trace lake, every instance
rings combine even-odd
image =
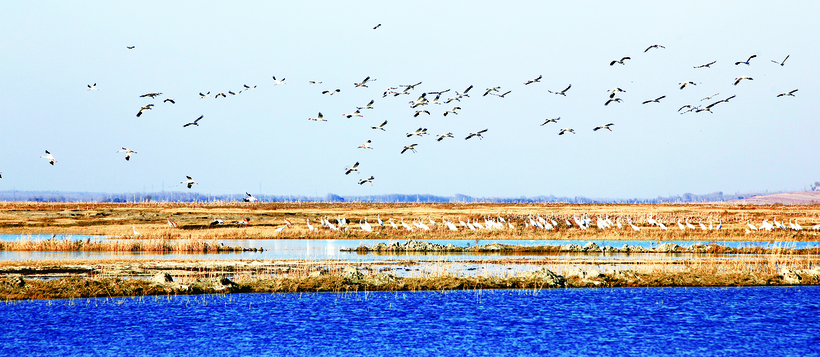
[[[454,356],[477,355],[685,355],[689,356],[784,355],[820,355],[820,286],[792,287],[579,289],[424,292],[310,293],[250,294],[121,298],[5,302],[0,305],[0,351],[3,355],[73,356],[202,355],[231,356],[246,355],[298,356],[311,355],[343,356],[362,355],[439,355]]]

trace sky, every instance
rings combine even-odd
[[[190,189],[204,194],[306,195],[463,194],[476,197],[581,196],[596,198],[647,198],[692,193],[802,190],[820,179],[817,162],[820,143],[818,64],[820,60],[819,1],[554,2],[544,1],[356,1],[220,2],[214,1],[48,2],[3,2],[0,6],[0,125],[0,190],[124,192],[188,191],[181,182],[189,175],[199,184]],[[459,101],[411,108],[409,102],[428,92],[444,91],[440,103],[471,86],[472,90]],[[735,97],[704,112],[680,114],[682,105],[705,106],[731,96]],[[382,97],[386,89],[422,82],[406,95]],[[343,117],[374,99],[373,109],[361,109],[362,117]],[[117,152],[124,147],[137,151],[128,162]],[[622,101],[604,105],[615,86]],[[500,87],[505,96],[483,95],[489,87]],[[428,128],[429,135],[406,137],[418,128]],[[53,166],[41,157],[47,149],[57,161]],[[155,107],[136,118],[137,111],[148,103]],[[482,139],[464,137],[487,128]],[[436,135],[450,132],[455,136],[437,142]],[[560,128],[573,128],[576,134],[558,135]],[[202,115],[199,126],[182,127]],[[612,131],[592,128],[613,122]],[[733,64],[755,54],[749,65]],[[572,84],[565,96],[551,94]],[[359,172],[343,173],[357,161]],[[370,76],[367,88],[353,85]],[[140,96],[149,92],[163,93],[154,99]],[[388,120],[385,131],[370,129]],[[216,99],[216,93],[243,92]],[[413,143],[417,152],[399,152]],[[458,115],[442,115],[459,105]],[[311,121],[320,111],[327,121]],[[609,62],[629,55],[623,65]],[[373,149],[357,148],[369,139]],[[558,117],[559,122],[541,125],[546,119]],[[776,97],[796,88],[795,96]],[[741,75],[753,78],[733,85]],[[320,93],[339,88],[333,97]],[[660,102],[641,103],[664,95]],[[652,43],[665,46],[645,51]],[[373,176],[373,184],[358,181]],[[693,68],[714,61],[710,68]],[[523,84],[542,75],[540,82]],[[688,80],[696,84],[679,89]]]

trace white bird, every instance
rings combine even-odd
[[[389,220],[389,222],[394,230],[398,229],[398,227],[395,222],[394,223],[391,217]]]
[[[679,219],[677,220],[677,224],[680,230],[686,230],[686,227],[681,223]]]
[[[192,185],[197,184],[198,186],[198,183],[193,180],[190,176],[186,176],[187,180],[185,181],[179,182],[182,184],[186,184],[187,186],[187,188],[191,189],[192,187]]]
[[[311,80],[310,79],[309,84],[322,84],[322,81],[317,81]]]
[[[361,185],[368,182],[371,183],[371,187],[373,184],[374,176],[372,176],[366,179],[363,179],[359,180],[358,184]]]
[[[617,63],[622,64],[620,65],[625,65],[624,61],[627,60],[631,60],[631,57],[625,56],[627,57],[623,57],[619,60],[614,60],[610,62],[610,66],[612,66]]]
[[[571,84],[563,90],[555,92],[553,91],[548,90],[548,92],[554,94],[559,95],[566,96],[566,92],[571,88]]]
[[[733,85],[737,85],[739,83],[743,80],[745,79],[749,80],[753,80],[753,78],[746,76],[740,76],[742,77],[735,78]]]
[[[709,67],[717,62],[715,61],[714,61],[701,65],[692,67],[695,68],[711,68]]]
[[[95,82],[93,85],[87,85],[88,87],[88,91],[94,90],[98,90],[97,85]]]
[[[323,119],[323,115],[320,111],[317,116],[318,117],[312,117],[308,118],[308,120],[315,121],[328,121],[325,119]]]
[[[735,65],[743,64],[750,65],[749,61],[757,56],[753,54],[745,61],[741,61],[735,62]]]
[[[593,129],[593,131],[597,131],[602,129],[606,129],[607,130],[612,131],[610,127],[614,125],[614,123],[610,123],[600,126],[598,126]]]
[[[401,154],[402,154],[409,150],[413,152],[414,153],[416,153],[415,147],[419,144],[410,144],[412,145],[405,146],[401,152]]]
[[[244,202],[251,202],[251,203],[259,201],[257,199],[249,193],[248,192],[244,192],[246,193],[246,197],[244,198],[243,199]]]
[[[166,217],[168,224],[170,228],[175,228],[177,227],[177,223],[174,221],[170,220],[170,217]]]
[[[208,92],[204,94],[201,92],[199,92],[200,98],[201,99],[208,97],[210,97],[210,91],[208,91]]]
[[[610,93],[609,98],[614,98],[614,97],[617,93],[621,92],[625,93],[626,91],[618,87],[615,87],[606,91]]]
[[[556,118],[554,118],[546,119],[544,123],[541,124],[541,126],[543,126],[549,123],[556,123],[562,118],[558,117]]]
[[[134,237],[141,236],[142,234],[136,231],[135,226],[132,226],[133,236]]]
[[[367,140],[364,144],[358,147],[359,148],[370,149],[374,149],[370,146],[371,144],[371,140]]]
[[[351,113],[345,114],[342,115],[346,117],[347,118],[351,118],[355,116],[358,117],[363,117],[358,109],[357,110]]]
[[[307,228],[308,226],[309,232],[312,232],[318,229],[314,227],[314,226],[310,224],[310,219],[308,218],[306,218]]]
[[[647,47],[644,52],[646,52],[645,53],[651,49],[656,48],[666,48],[663,46],[658,44],[654,44]]]
[[[371,79],[369,75],[368,77],[367,77],[359,83],[354,83],[354,86],[357,87],[363,87],[367,88],[369,86],[365,85],[370,81],[376,81],[376,79]]]
[[[459,115],[458,114],[457,110],[461,110],[461,107],[457,106],[455,106],[452,110],[448,110],[443,113],[443,116],[446,116],[451,113],[457,115]]]
[[[153,104],[148,104],[148,105],[141,107],[136,116],[139,117],[143,114],[142,113],[148,110],[152,110]]]
[[[782,66],[784,66],[784,65],[786,61],[789,57],[791,55],[788,55],[784,58],[785,59],[779,62],[774,60],[771,60],[771,62],[778,64]]]
[[[372,100],[366,105],[361,107],[357,107],[357,109],[361,110],[362,109],[374,109],[373,106],[373,105],[375,101],[373,100]]]
[[[361,229],[364,231],[368,232],[372,232],[372,226],[367,222],[367,218],[365,216],[364,218],[364,222],[362,223],[361,219],[359,223]]]
[[[570,128],[563,128],[559,131],[558,135],[564,135],[566,133],[570,133],[575,134],[575,133],[574,129]]]
[[[642,104],[646,104],[654,102],[656,103],[660,103],[660,100],[666,97],[665,95],[651,100],[647,100],[642,103]]]
[[[125,152],[125,160],[128,161],[130,160],[131,154],[136,154],[137,152],[124,147],[123,146],[122,150],[118,150],[117,153],[124,152]]]
[[[752,230],[757,231],[758,229],[755,225],[751,224],[747,219],[747,226]]]
[[[699,221],[699,227],[700,227],[702,231],[704,231],[708,230],[706,226],[701,222],[703,221]]]
[[[688,85],[695,85],[697,84],[691,81],[686,81],[688,82],[682,82],[677,85],[680,85],[681,90],[685,88]]]
[[[694,230],[695,228],[695,226],[688,222],[688,218],[686,218],[685,223],[685,224],[688,229],[690,229]]]
[[[183,127],[187,127],[192,125],[197,126],[199,126],[198,121],[202,119],[205,116],[203,115],[202,115],[196,119],[192,122],[190,122],[186,124],[183,125]]]
[[[795,89],[788,92],[785,92],[777,95],[777,97],[790,96],[795,97],[794,93],[798,91],[798,89]]]
[[[484,138],[482,137],[484,136],[480,135],[488,131],[488,129],[483,129],[485,130],[481,130],[475,133],[471,133],[464,139],[467,140],[473,137],[478,137],[480,140]]]
[[[606,101],[604,105],[607,106],[611,103],[614,102],[621,103],[622,101],[622,99],[620,98],[611,98]]]
[[[401,222],[400,222],[402,226],[403,227],[408,231],[413,231],[413,228],[411,226],[404,222],[403,218],[401,218]]]
[[[336,93],[340,92],[340,89],[337,89],[333,90],[326,90],[322,91],[322,94],[334,95]]]
[[[536,78],[531,80],[529,80],[523,84],[528,85],[534,83],[540,82],[540,81],[543,77],[544,76],[540,75]]]
[[[386,119],[383,123],[378,126],[372,126],[371,129],[377,130],[386,131],[384,127],[387,125],[388,121]]]
[[[359,162],[356,162],[355,164],[348,168],[345,168],[345,175],[347,175],[355,171],[358,173],[359,172],[358,168],[359,164]]]
[[[274,85],[286,84],[285,82],[285,78],[283,78],[280,80],[276,79],[275,75],[274,77],[273,75],[272,78],[274,81]]]
[[[45,150],[46,155],[40,156],[40,158],[47,158],[45,159],[49,160],[49,164],[54,165],[55,161],[56,163],[57,161],[53,156],[48,150]]]
[[[424,113],[430,115],[430,112],[426,110],[416,110],[414,116],[414,117],[418,117],[421,113]]]
[[[162,94],[161,92],[150,92],[152,93],[148,93],[138,96],[142,98],[145,97],[149,97],[153,99],[154,98]]]

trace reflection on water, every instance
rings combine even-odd
[[[597,257],[623,257],[658,256],[641,253],[621,254],[582,253],[508,252],[375,252],[341,252],[340,249],[352,249],[362,245],[373,246],[379,243],[390,244],[394,242],[403,243],[407,240],[375,239],[224,239],[218,241],[227,246],[246,248],[262,248],[262,251],[254,252],[187,253],[181,252],[166,253],[146,252],[34,252],[0,251],[0,260],[88,259],[131,257],[158,259],[252,259],[291,260],[295,259],[316,260],[334,259],[350,261],[371,261],[388,259],[395,260],[488,260],[510,258],[567,257],[590,256]],[[583,245],[592,241],[601,247],[606,245],[621,248],[624,244],[649,248],[657,246],[658,242],[637,240],[622,241],[582,240],[481,240],[477,243],[483,245],[495,243],[520,246],[557,246],[569,244]],[[758,241],[721,241],[717,242],[675,241],[664,241],[660,243],[674,243],[684,247],[699,243],[708,244],[712,243],[732,247],[784,247],[807,248],[820,246],[817,241],[764,242]],[[477,242],[473,240],[449,240],[433,239],[425,241],[442,245],[451,244],[458,247],[466,247],[475,246]],[[51,239],[52,235],[0,235],[0,241],[14,241],[20,239]],[[101,236],[73,235],[57,235],[56,239],[86,240],[108,240]],[[692,256],[685,254],[675,254],[679,257]]]

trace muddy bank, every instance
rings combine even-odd
[[[352,265],[332,270],[320,268],[302,276],[265,276],[255,277],[248,275],[201,277],[186,280],[175,278],[167,272],[159,272],[148,279],[132,279],[116,277],[85,278],[76,276],[48,280],[38,279],[26,279],[20,276],[10,276],[0,279],[0,300],[83,298],[133,296],[158,296],[204,294],[242,293],[323,292],[457,290],[487,289],[538,289],[565,288],[719,286],[814,285],[820,284],[820,267],[810,269],[794,269],[782,268],[776,272],[764,273],[749,271],[727,271],[655,272],[643,273],[632,270],[609,270],[603,271],[593,268],[574,268],[561,275],[544,268],[535,271],[523,272],[510,276],[465,276],[443,275],[416,277],[401,277],[387,273],[364,273]]]
[[[572,253],[697,253],[720,254],[776,254],[791,255],[820,254],[820,248],[807,248],[803,249],[754,247],[736,248],[712,244],[697,243],[684,247],[674,243],[663,243],[648,248],[625,244],[619,248],[606,245],[600,246],[593,242],[589,242],[582,246],[578,244],[552,245],[542,246],[525,246],[501,244],[497,243],[467,247],[461,247],[450,244],[444,245],[422,241],[409,240],[403,243],[395,242],[390,244],[380,243],[371,246],[361,245],[355,248],[341,249],[341,251],[352,252],[448,252],[472,252],[489,253],[498,252],[515,253],[519,252]]]

